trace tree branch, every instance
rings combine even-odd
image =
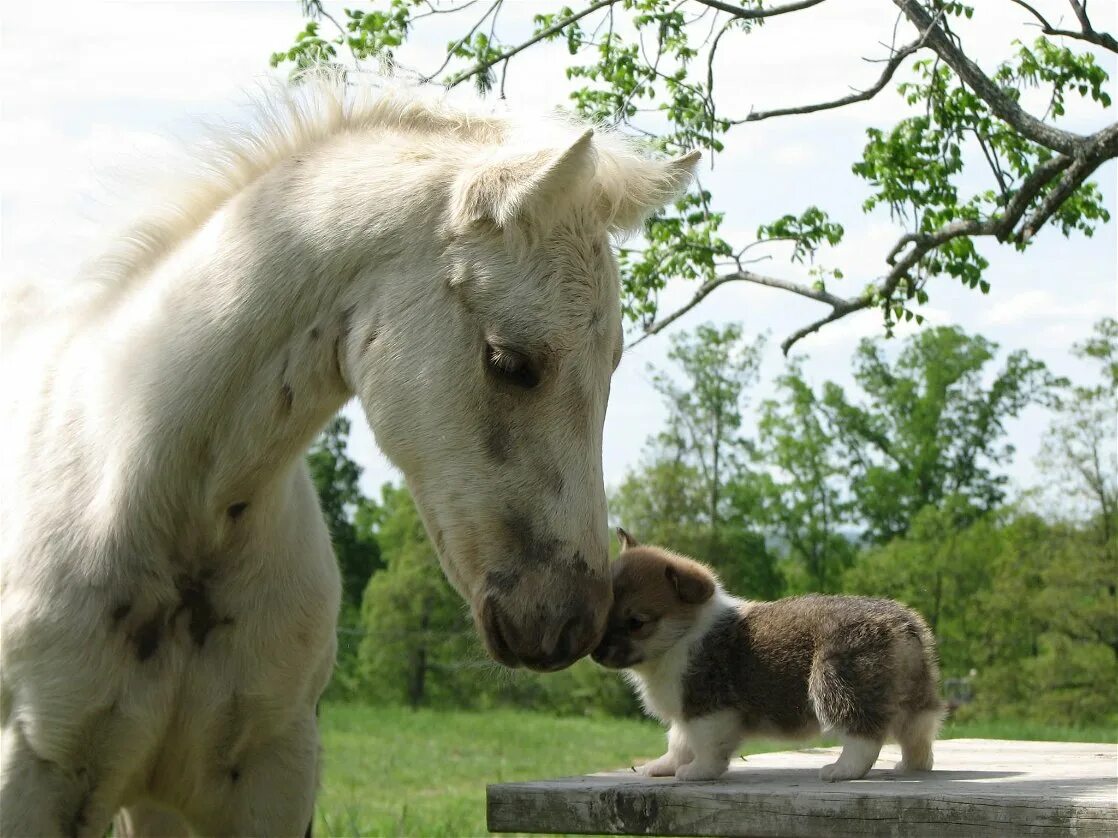
[[[803,106],[754,112],[739,120],[732,120],[731,124],[743,124],[781,116],[805,114],[839,108],[855,103],[872,99],[883,90],[904,60],[924,45],[924,39],[920,38],[896,51],[888,61],[881,75],[875,84],[867,89],[844,97],[826,102]]]
[[[648,327],[634,345],[663,330],[695,307],[717,288],[730,282],[743,281],[782,289],[830,305],[830,313],[796,331],[781,343],[781,349],[786,356],[797,342],[832,322],[890,299],[903,279],[909,278],[910,272],[928,253],[954,239],[965,236],[992,236],[1003,242],[1011,239],[1026,242],[1044,225],[1066,200],[1103,162],[1118,155],[1118,123],[1092,136],[1084,145],[1085,152],[1078,156],[1055,156],[1038,166],[1025,180],[1009,200],[1002,214],[985,220],[967,220],[951,222],[930,233],[911,233],[900,237],[885,259],[891,270],[879,282],[857,297],[844,298],[792,282],[743,270],[705,282],[684,306]],[[1013,230],[1041,192],[1058,176],[1059,181],[1017,233]]]
[[[529,47],[558,33],[571,24],[603,8],[614,5],[619,0],[596,0],[585,8],[562,19],[551,26],[537,33],[533,37],[510,49],[502,52],[489,61],[481,62],[457,74],[447,83],[447,87],[453,87],[470,78],[477,75],[525,50]]]
[[[1026,10],[1039,22],[1042,32],[1047,35],[1061,36],[1085,41],[1114,52],[1118,52],[1118,41],[1111,35],[1105,32],[1099,32],[1095,30],[1086,14],[1085,8],[1074,0],[1070,0],[1081,26],[1080,32],[1053,27],[1047,19],[1030,4],[1024,0],[1008,0]]]
[[[1041,145],[1064,154],[1075,155],[1087,137],[1059,129],[1045,123],[1024,110],[993,81],[954,43],[934,17],[919,0],[892,0],[909,20],[923,33],[928,45],[947,63],[961,80],[967,83],[990,108],[992,112],[1027,138]]]
[[[762,19],[802,10],[822,3],[825,0],[801,0],[777,7],[751,9],[733,5],[719,0],[695,0],[700,4],[716,10],[725,12],[739,19],[746,20]]]
[[[650,337],[661,332],[681,317],[693,309],[718,287],[733,282],[747,282],[788,291],[832,306],[836,309],[843,307],[848,301],[827,292],[782,279],[761,275],[744,269],[704,282],[689,301],[670,315],[647,326],[641,336],[629,346],[635,346]]]

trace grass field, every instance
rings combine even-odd
[[[660,754],[665,740],[661,728],[650,722],[626,719],[560,718],[523,711],[501,710],[480,713],[423,711],[333,704],[322,707],[322,727],[326,766],[317,812],[316,835],[351,836],[361,835],[466,836],[485,835],[485,785],[492,782],[546,778],[624,767]],[[1114,731],[1103,728],[1066,729],[1037,727],[1016,723],[948,725],[944,738],[1003,738],[1114,742]],[[751,742],[742,752],[753,753],[786,748],[785,742]]]

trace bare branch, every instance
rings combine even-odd
[[[696,0],[699,4],[728,13],[739,19],[748,20],[762,19],[802,10],[822,3],[825,0],[801,0],[781,6],[766,8],[749,9],[716,0]]]
[[[904,60],[924,45],[924,39],[920,38],[896,51],[887,62],[885,67],[877,82],[870,88],[848,96],[822,103],[797,107],[755,112],[748,114],[745,118],[732,121],[732,125],[759,121],[775,117],[811,113],[844,107],[851,104],[872,99],[885,87]]]
[[[433,73],[424,77],[424,81],[428,82],[443,71],[451,61],[457,49],[464,44],[467,43],[474,34],[484,23],[502,4],[503,0],[496,0],[489,8],[481,18],[477,20],[464,36],[457,41],[448,49],[443,62]]]
[[[1051,26],[1047,19],[1040,14],[1036,9],[1024,0],[1008,0],[1011,2],[1027,10],[1040,24],[1045,30],[1051,30]]]
[[[1085,41],[1114,52],[1118,52],[1118,41],[1111,35],[1105,32],[1099,32],[1095,30],[1086,14],[1085,7],[1073,0],[1069,0],[1081,25],[1081,31],[1066,30],[1053,27],[1047,19],[1031,5],[1023,0],[1008,0],[1026,10],[1039,22],[1043,33],[1047,35],[1066,37]]]
[[[620,0],[596,0],[585,8],[558,21],[553,25],[542,30],[531,38],[512,48],[500,53],[491,60],[477,63],[472,67],[457,74],[447,83],[447,87],[453,87],[470,78],[486,71],[491,67],[516,55],[529,47],[558,33],[568,26],[600,9],[613,5]]]
[[[747,282],[788,291],[832,306],[836,310],[848,304],[848,301],[827,292],[786,280],[767,276],[744,270],[737,271],[708,281],[701,286],[687,303],[668,316],[646,327],[642,335],[629,346],[635,346],[650,337],[664,330],[681,317],[693,309],[715,290],[723,285],[733,282]]]

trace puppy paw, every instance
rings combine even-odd
[[[835,782],[859,779],[868,773],[868,769],[863,770],[857,767],[837,761],[837,762],[827,765],[820,769],[820,779],[825,782]]]
[[[673,776],[676,772],[678,767],[674,761],[663,757],[649,762],[637,768],[637,773],[643,776],[650,777],[658,777]]]
[[[699,763],[695,761],[679,767],[675,772],[676,779],[684,781],[705,781],[718,779],[725,773],[727,765],[723,764],[717,765]]]
[[[930,762],[918,764],[910,764],[903,759],[895,764],[893,771],[898,774],[909,774],[926,772],[931,771],[931,766]]]

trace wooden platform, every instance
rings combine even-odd
[[[970,739],[941,741],[936,746],[936,770],[925,775],[897,776],[889,770],[900,757],[896,747],[887,746],[875,768],[863,781],[829,784],[818,780],[818,768],[835,760],[839,749],[810,749],[750,756],[744,763],[738,759],[720,781],[695,783],[643,778],[629,770],[538,782],[496,784],[488,787],[488,825],[493,832],[754,836],[769,838],[832,836],[881,836],[969,838],[973,836],[1118,836],[1118,747],[1113,744],[1056,743]]]

